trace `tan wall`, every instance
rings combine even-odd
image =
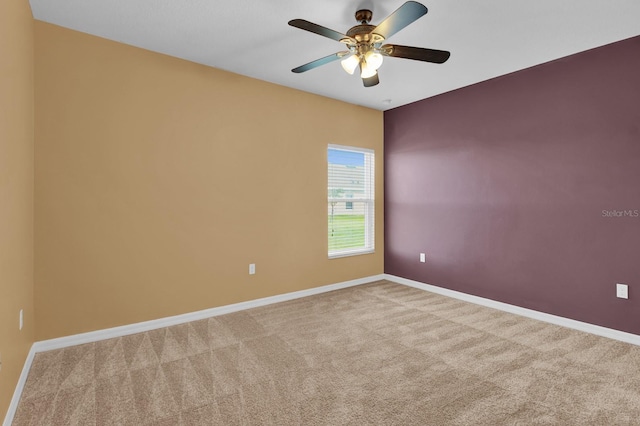
[[[42,23],[36,21],[36,303],[38,340],[142,321],[383,273],[382,113],[228,73]],[[328,143],[374,148],[377,156],[376,254],[327,260],[326,151]],[[256,263],[257,275],[248,276],[248,263]]]
[[[2,367],[0,371],[0,420],[4,417],[34,335],[33,318],[33,110],[34,106],[33,83],[33,21],[28,0],[1,0],[0,5],[0,355],[2,359]],[[20,308],[24,310],[25,327],[19,332],[18,321]]]

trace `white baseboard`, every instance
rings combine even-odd
[[[26,382],[27,378],[35,353],[32,345],[24,364],[15,390],[8,409],[3,422],[3,426],[11,426],[24,386]]]
[[[362,278],[318,287],[229,305],[153,320],[122,326],[41,341],[35,342],[30,349],[8,410],[2,426],[10,426],[12,422],[33,360],[36,353],[68,347],[152,330],[244,310],[328,292],[373,282],[385,279],[384,274]]]
[[[32,346],[25,363],[4,421],[2,426],[11,426],[32,362],[36,353],[133,334],[221,315],[328,292],[369,283],[385,279],[389,281],[472,303],[577,330],[640,346],[640,335],[633,334],[565,318],[451,290],[388,274],[381,274],[363,278],[259,299],[203,310],[190,313],[80,334],[36,342]]]
[[[388,274],[384,274],[384,278],[389,281],[457,299],[503,311],[557,325],[585,332],[604,337],[640,346],[640,335],[625,332],[596,325],[566,318],[533,310],[464,293]]]
[[[384,274],[372,276],[314,288],[277,295],[198,311],[174,316],[116,327],[36,342],[33,345],[36,353],[108,339],[152,330],[221,315],[295,299],[368,283],[384,279]]]

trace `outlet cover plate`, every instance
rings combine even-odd
[[[619,298],[628,299],[628,286],[629,285],[617,283],[619,284],[616,284],[616,296]]]

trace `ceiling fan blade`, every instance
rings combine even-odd
[[[416,60],[440,64],[446,62],[450,56],[450,52],[439,50],[397,45],[388,44],[382,46],[381,51],[383,55],[394,57]]]
[[[401,30],[427,13],[428,9],[423,5],[414,1],[408,1],[401,6],[376,27],[372,32],[373,33],[380,35],[386,39]]]
[[[345,39],[351,39],[346,35],[336,31],[319,25],[302,19],[295,19],[288,22],[289,25],[298,28],[332,39],[338,41]]]
[[[376,85],[379,84],[379,78],[377,73],[372,76],[373,77],[366,78],[362,78],[362,80],[365,88],[366,87],[371,87]]]
[[[296,68],[292,69],[292,72],[297,73],[301,73],[318,67],[340,59],[350,53],[347,51],[343,51],[321,58],[300,66]]]

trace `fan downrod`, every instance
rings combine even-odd
[[[364,9],[362,10],[358,10],[355,14],[355,19],[362,24],[369,24],[372,18],[372,11],[370,10]]]
[[[367,9],[358,10],[355,14],[355,18],[360,23],[351,28],[347,31],[346,35],[354,39],[359,43],[364,41],[368,43],[371,39],[370,33],[377,27],[368,23],[372,20],[372,11]]]

